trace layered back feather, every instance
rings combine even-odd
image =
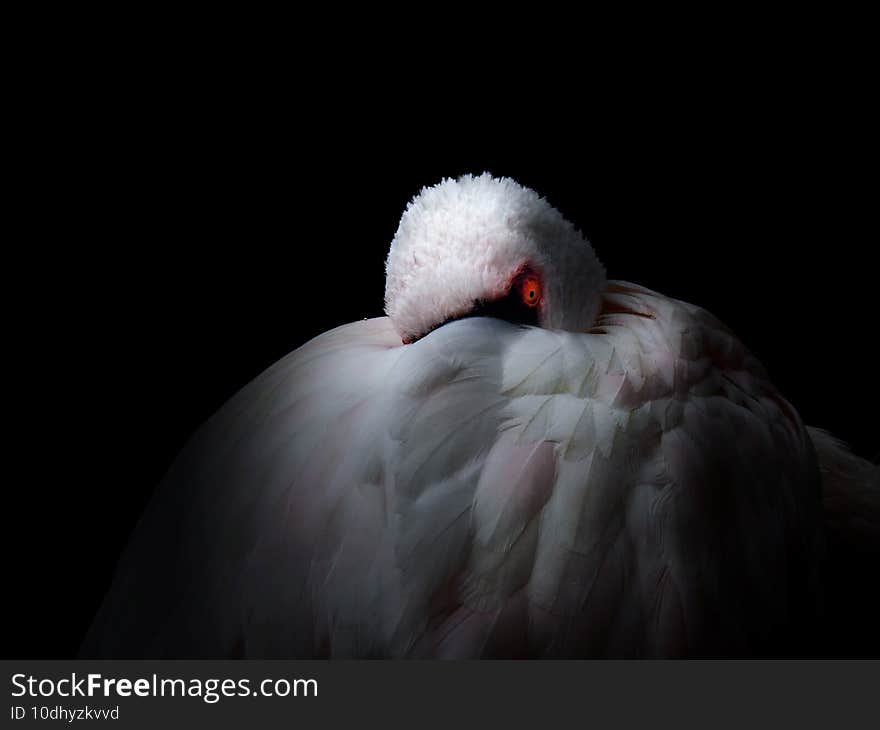
[[[770,649],[815,615],[821,601],[823,538],[819,477],[813,443],[793,408],[776,392],[759,363],[723,325],[702,310],[619,281],[605,291],[602,317],[590,333],[551,331],[480,318],[454,322],[405,347],[387,318],[354,323],[324,334],[283,359],[240,392],[197,433],[170,471],[134,534],[111,589],[83,647],[83,656],[419,657],[724,656]]]

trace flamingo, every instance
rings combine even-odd
[[[387,657],[391,658],[740,656],[792,647],[810,631],[823,606],[823,558],[827,536],[836,531],[864,541],[880,537],[880,471],[821,430],[807,428],[755,358],[728,328],[703,309],[624,281],[608,280],[598,258],[581,233],[537,193],[512,181],[485,174],[445,180],[420,192],[404,211],[386,262],[385,317],[348,323],[319,336],[280,360],[245,387],[200,428],[176,460],[134,532],[111,587],[82,647],[84,657]]]

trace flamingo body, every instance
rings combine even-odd
[[[744,654],[763,650],[816,612],[821,600],[822,526],[819,471],[811,439],[795,411],[774,388],[760,364],[730,331],[702,309],[623,282],[608,282],[602,289],[599,317],[586,333],[529,327],[480,316],[447,323],[406,346],[389,318],[361,321],[327,332],[284,358],[242,390],[199,430],[173,466],[139,525],[82,653],[93,656],[406,657],[634,657]]]

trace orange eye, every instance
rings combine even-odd
[[[521,280],[520,287],[520,291],[522,300],[527,306],[534,307],[540,303],[541,299],[541,285],[539,279],[531,275],[527,275]]]

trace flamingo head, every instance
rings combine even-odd
[[[494,178],[487,173],[479,176],[466,175],[422,190],[407,206],[392,242],[386,263],[385,309],[405,344],[414,341],[447,322],[471,316],[494,316],[514,322],[554,329],[585,331],[591,327],[597,315],[605,271],[587,240],[561,214],[531,189],[525,188],[509,178]]]

